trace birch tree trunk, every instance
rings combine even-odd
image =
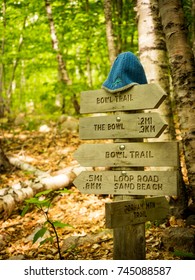
[[[168,127],[162,135],[156,141],[163,140],[161,141],[175,139],[175,133],[173,120],[172,115],[171,103],[170,94],[170,85],[168,69],[168,62],[167,58],[165,40],[159,16],[158,5],[157,0],[137,0],[138,20],[138,38],[139,48],[140,60],[145,70],[148,82],[149,83],[156,83],[160,85],[168,95],[166,99],[156,111],[165,117],[166,122],[168,123]],[[150,139],[147,141],[151,141]],[[154,139],[151,140],[154,141]]]
[[[48,18],[50,30],[52,45],[53,49],[56,53],[56,56],[58,64],[58,71],[60,82],[67,86],[72,85],[72,81],[69,77],[65,61],[64,61],[61,50],[60,51],[59,43],[56,32],[53,18],[52,9],[50,2],[50,0],[45,0],[46,13]],[[75,109],[76,113],[78,113],[78,111],[79,105],[74,92],[72,98],[73,105]],[[62,113],[65,113],[66,109],[65,108],[66,106],[65,97],[62,93]]]
[[[7,106],[5,101],[3,97],[3,93],[5,88],[4,79],[4,64],[2,59],[0,66],[0,117],[4,117],[6,109],[9,113],[9,108]],[[2,14],[3,28],[3,32],[1,40],[1,56],[3,59],[4,53],[5,43],[5,39],[6,21],[6,1],[4,0],[2,3]]]
[[[159,7],[163,28],[165,34],[171,72],[174,91],[174,99],[178,120],[180,127],[184,154],[188,175],[189,184],[192,189],[191,196],[193,202],[195,205],[195,175],[194,177],[195,169],[195,124],[194,117],[195,101],[194,97],[195,81],[195,65],[193,53],[187,39],[187,33],[188,31],[185,25],[185,21],[181,1],[179,0],[159,0]]]
[[[117,55],[117,54],[114,41],[114,36],[112,20],[112,1],[110,0],[104,0],[104,12],[105,16],[106,30],[107,43],[109,56],[110,64],[112,65]]]
[[[74,179],[83,171],[90,171],[94,169],[77,166],[68,167],[62,170],[58,171],[55,176],[51,176],[46,172],[44,172],[24,162],[22,162],[15,158],[9,158],[9,160],[14,166],[19,168],[33,173],[37,177],[33,180],[22,181],[7,187],[0,189],[0,218],[6,219],[12,214],[13,210],[22,204],[24,200],[32,197],[36,194],[41,191],[50,189],[51,190],[57,190],[70,187]],[[0,148],[0,165],[1,163],[1,146]]]
[[[16,59],[13,62],[13,66],[10,82],[7,90],[7,94],[8,106],[10,108],[11,101],[12,97],[12,88],[15,77],[16,70],[19,62],[19,55],[17,55]],[[18,54],[20,53],[22,48],[23,42],[23,32],[26,26],[26,24],[27,16],[25,16],[23,23],[22,31],[19,39],[18,46],[17,54]]]
[[[69,77],[66,67],[66,65],[63,59],[59,46],[59,44],[55,28],[52,11],[51,5],[49,0],[45,0],[46,11],[49,23],[51,38],[52,42],[52,46],[54,50],[57,54],[57,59],[59,68],[59,72],[60,80],[66,84],[68,85],[72,84],[72,82]]]
[[[139,49],[140,55],[140,59],[144,67],[149,84],[154,82],[159,84],[164,90],[168,96],[158,109],[154,110],[164,117],[168,125],[167,129],[165,131],[159,138],[153,139],[147,139],[148,142],[161,141],[168,141],[175,140],[175,130],[173,118],[172,104],[170,89],[170,85],[169,70],[166,46],[165,41],[165,37],[163,31],[159,14],[158,4],[158,0],[138,0],[137,3],[138,17]],[[187,198],[186,190],[182,174],[180,169],[179,175],[178,192],[179,194],[176,200],[171,197],[169,198],[171,207],[171,214],[180,217],[184,212],[187,206]],[[149,170],[173,170],[173,167],[164,167],[156,168],[150,167]]]

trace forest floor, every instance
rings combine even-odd
[[[70,193],[60,195],[56,198],[54,203],[49,212],[50,217],[54,220],[58,220],[71,226],[57,229],[63,259],[74,260],[100,260],[113,258],[113,231],[105,228],[105,203],[112,200],[112,196],[106,196],[80,193],[72,184],[70,187]],[[73,165],[77,164],[73,157],[74,152],[82,142],[78,137],[77,132],[60,128],[55,125],[49,127],[45,126],[38,130],[26,130],[18,126],[12,129],[3,131],[3,138],[4,150],[7,156],[16,157],[22,161],[30,164],[41,170],[54,175],[60,170]],[[56,243],[47,242],[40,246],[39,240],[33,244],[33,238],[35,234],[43,225],[45,221],[45,217],[39,209],[34,208],[23,217],[21,215],[24,204],[18,206],[7,220],[0,220],[0,259],[21,259],[42,260],[59,259],[58,251]],[[163,224],[159,224],[146,223],[146,259],[151,260],[160,260],[179,259],[171,252],[167,252],[163,247],[161,239],[164,229],[171,226],[178,226],[176,222],[172,225],[168,220]],[[34,174],[30,172],[18,169],[14,169],[10,172],[5,174],[0,174],[0,189],[22,181],[29,180],[34,178]],[[46,238],[50,235],[47,231]]]

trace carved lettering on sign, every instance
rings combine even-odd
[[[135,179],[133,175],[127,176],[128,175],[124,176],[125,175],[117,176],[115,174],[114,179],[114,187],[115,193],[117,189],[118,190],[122,189],[125,190],[135,190],[133,189],[140,190],[163,190],[163,185],[162,183],[158,183],[159,181],[159,177],[156,175],[151,176],[145,175],[137,175],[137,177]]]
[[[92,190],[94,189],[99,190],[97,189],[101,190],[102,186],[102,175],[97,175],[92,174],[90,175],[89,175],[87,180],[86,181],[85,186],[82,188],[86,190]]]
[[[150,195],[177,195],[177,184],[176,186],[177,178],[177,171],[149,171],[104,171],[100,172],[96,171],[84,171],[74,180],[74,184],[78,187],[80,191],[84,193],[107,194],[115,194]]]
[[[122,94],[117,94],[113,96],[99,97],[96,98],[96,103],[99,104],[110,103],[117,102],[115,103],[122,102],[128,102],[133,101],[133,99],[132,94],[126,94],[120,95]]]
[[[153,118],[151,117],[138,117],[138,126],[140,127],[139,132],[140,133],[155,132],[156,130],[155,125],[153,123]]]
[[[94,130],[97,131],[113,130],[124,130],[125,128],[124,129],[124,124],[122,123],[108,123],[107,125],[105,124],[94,124]]]
[[[152,155],[152,151],[129,151],[131,159],[132,158],[153,158],[154,156]]]
[[[151,201],[147,202],[147,200],[144,204],[144,202],[136,204],[134,203],[130,203],[124,206],[124,214],[128,214],[133,213],[134,218],[138,218],[147,217],[147,213],[146,210],[149,209],[154,209],[156,206],[155,202]]]
[[[122,152],[119,151],[115,152],[110,152],[106,151],[105,154],[105,158],[133,158],[137,159],[138,157],[138,159],[145,158],[152,158],[154,157],[152,153],[152,151],[129,151],[129,157],[124,151]]]
[[[101,131],[105,130],[105,124],[94,124],[94,127],[95,131]]]
[[[127,154],[126,156],[125,152],[107,152],[109,151],[105,152],[105,158],[127,158]]]
[[[110,123],[112,124],[108,124],[107,128],[109,129],[107,130],[124,130],[125,129],[123,123]]]
[[[79,126],[79,134],[81,139],[99,139],[132,138],[159,137],[167,126],[167,125],[161,118],[157,113],[138,113],[134,114],[123,114],[125,115],[118,114],[116,117],[111,115],[107,116],[93,117],[85,117],[80,119]]]
[[[144,208],[144,204],[143,202],[141,203],[136,203],[138,204],[132,203],[130,203],[124,206],[124,212],[125,214],[129,214],[131,212],[136,210],[136,211],[145,209]]]
[[[148,221],[152,221],[160,219],[165,218],[169,211],[169,205],[165,197],[156,197],[154,198],[136,199],[132,199],[128,201],[108,202],[106,204],[106,226],[110,228],[114,228],[121,227],[127,225],[141,223]]]

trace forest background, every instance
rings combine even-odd
[[[0,131],[6,130],[22,118],[25,118],[25,129],[32,130],[48,120],[56,120],[62,115],[78,117],[80,92],[91,89],[99,89],[106,78],[113,62],[117,55],[122,52],[130,51],[137,55],[144,67],[148,81],[158,83],[168,95],[165,105],[160,106],[160,113],[164,115],[170,126],[161,140],[180,140],[180,154],[182,159],[182,166],[185,166],[185,181],[182,173],[180,186],[181,192],[179,203],[183,211],[187,209],[193,212],[195,199],[194,156],[195,140],[194,107],[195,68],[194,64],[195,42],[195,0],[158,0],[145,1],[115,0],[94,1],[86,0],[76,1],[48,0],[36,1],[20,0],[22,1],[2,0],[0,14],[1,53],[0,68]],[[6,156],[3,151],[3,132],[1,136],[0,159],[1,170],[5,171],[5,160]]]

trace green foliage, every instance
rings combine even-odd
[[[82,1],[77,0],[73,1],[68,1],[56,0],[50,1],[57,36],[59,43],[59,47],[69,75],[73,85],[62,85],[59,81],[57,55],[52,47],[50,29],[45,7],[45,1],[26,0],[18,1],[10,0],[6,2],[5,10],[1,9],[0,25],[1,45],[0,65],[3,69],[2,76],[0,74],[0,84],[2,84],[2,90],[1,94],[11,107],[11,111],[16,115],[19,112],[31,113],[32,110],[37,113],[53,113],[59,111],[65,103],[65,113],[72,115],[75,113],[72,100],[73,94],[79,99],[80,92],[84,90],[100,88],[110,69],[108,56],[104,14],[103,7],[103,1],[98,0]],[[121,21],[115,6],[117,1],[113,1],[113,21],[117,46],[121,35],[122,46],[120,51],[124,51],[128,50],[137,51],[137,35],[134,6],[136,2],[123,0],[123,11]],[[57,106],[56,101],[59,95],[64,103]],[[12,89],[11,94],[7,94],[10,84]],[[29,129],[33,129],[33,124],[30,124]],[[20,39],[23,39],[22,45],[20,47]],[[29,107],[29,102],[34,105]],[[16,67],[14,72],[15,63]]]
[[[26,204],[22,211],[21,216],[24,216],[29,210],[32,206],[33,206],[41,210],[46,220],[41,229],[36,232],[33,238],[33,243],[37,242],[41,238],[40,245],[42,245],[47,242],[52,242],[56,239],[57,246],[58,250],[59,258],[62,259],[59,242],[59,236],[58,238],[57,228],[72,227],[71,225],[66,223],[62,223],[61,221],[54,220],[54,221],[50,218],[49,211],[52,206],[52,203],[55,198],[59,195],[66,193],[71,193],[66,189],[62,189],[64,190],[59,190],[55,191],[51,190],[47,190],[37,193],[33,198],[27,199],[25,200],[25,204]],[[47,231],[48,232],[50,233],[50,236],[43,239],[43,238]]]
[[[148,229],[152,228],[153,227],[158,227],[163,224],[166,220],[164,219],[159,220],[149,221],[145,223],[145,228]]]
[[[174,253],[174,255],[181,258],[182,259],[191,260],[195,260],[195,254],[181,251],[177,250],[175,250]]]
[[[195,21],[193,7],[193,0],[182,0],[182,4],[185,18],[186,26],[190,32],[188,33],[189,41],[190,41],[192,46],[193,46],[194,35]]]
[[[47,228],[46,227],[42,227],[39,231],[38,230],[34,236],[33,241],[34,244],[38,239],[43,237],[47,230]]]

